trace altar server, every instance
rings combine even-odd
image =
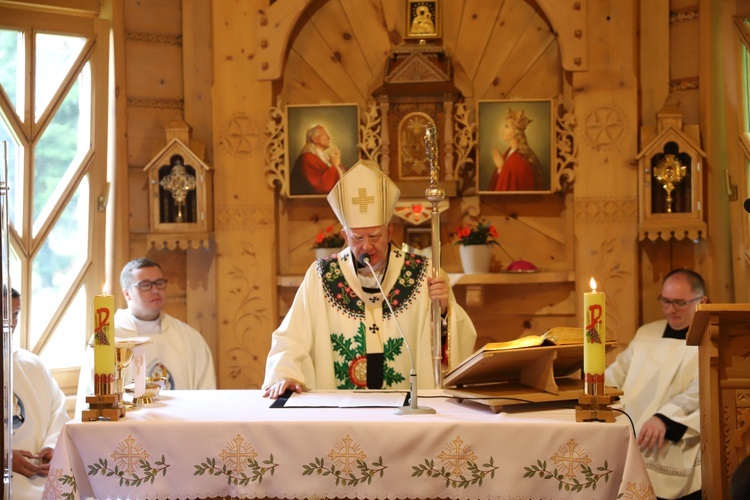
[[[432,279],[429,258],[405,252],[391,242],[393,231],[391,220],[400,192],[394,182],[380,170],[374,162],[363,160],[350,169],[328,194],[328,201],[343,227],[342,232],[348,246],[336,255],[315,261],[308,269],[291,307],[281,325],[273,334],[263,387],[265,397],[277,398],[289,388],[297,392],[307,389],[408,389],[411,364],[406,341],[413,351],[419,389],[434,388],[431,313],[432,299],[440,300],[443,328],[444,369],[451,369],[473,352],[476,336],[474,326],[465,311],[457,304],[444,274]],[[363,261],[365,254],[378,277],[395,313],[395,320],[384,302],[376,280]],[[396,321],[400,324],[405,340],[399,332]]]
[[[687,346],[685,338],[693,317],[696,304],[707,302],[704,279],[693,270],[675,269],[665,277],[659,299],[666,319],[642,325],[628,346],[605,371],[605,383],[623,389],[622,404],[635,423],[638,442],[657,498],[699,500],[701,496],[699,387],[698,382],[698,346]]]

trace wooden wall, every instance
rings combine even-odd
[[[148,250],[168,265],[169,275],[178,286],[170,291],[170,311],[201,328],[215,350],[221,388],[260,387],[271,334],[291,301],[298,280],[313,258],[311,245],[316,233],[336,221],[324,200],[291,200],[278,196],[265,174],[268,109],[292,104],[355,103],[363,110],[382,81],[388,51],[404,42],[405,2],[401,0],[297,0],[226,2],[161,0],[148,2],[115,2],[123,21],[119,34],[118,135],[126,146],[127,202],[119,206],[128,216],[127,249],[122,241],[116,258],[144,253],[147,222],[144,166],[164,138],[164,126],[179,117],[193,126],[193,138],[206,144],[206,162],[214,167],[214,241],[209,249]],[[449,273],[461,270],[451,239],[455,226],[476,210],[498,227],[501,240],[513,257],[530,260],[546,271],[562,272],[566,277],[554,280],[516,279],[454,288],[480,330],[479,344],[581,323],[581,297],[593,275],[607,293],[607,334],[627,344],[639,323],[659,317],[655,299],[663,275],[674,266],[694,267],[705,274],[712,295],[730,301],[734,292],[720,284],[732,261],[725,251],[729,235],[718,209],[709,211],[709,235],[700,241],[638,240],[638,182],[634,160],[641,146],[641,126],[654,126],[656,113],[666,102],[680,104],[686,124],[701,124],[700,70],[695,60],[705,28],[689,13],[702,8],[697,1],[674,0],[599,2],[443,0],[443,46],[453,59],[456,85],[470,106],[483,99],[570,98],[574,103],[578,157],[573,188],[555,194],[467,196],[453,199],[443,221],[443,265]],[[498,249],[493,256],[493,271],[501,271],[511,259]],[[707,192],[714,191],[720,171],[707,172]],[[719,208],[727,201],[714,195],[706,202]],[[404,226],[398,227],[396,240],[402,240]],[[572,11],[579,4],[585,15]]]

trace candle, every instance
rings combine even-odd
[[[95,395],[114,394],[115,372],[115,345],[113,317],[114,313],[114,296],[103,293],[94,297],[94,356],[95,360],[94,377]]]
[[[585,393],[591,395],[604,395],[605,349],[605,293],[596,291],[596,282],[592,276],[590,283],[592,291],[584,293],[583,315],[584,323],[584,350],[583,357],[584,385]]]

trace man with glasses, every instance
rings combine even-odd
[[[623,389],[622,403],[624,409],[634,421],[639,445],[657,498],[697,500],[701,498],[699,389],[698,384],[698,346],[687,346],[685,339],[695,311],[696,304],[707,302],[704,280],[697,272],[685,269],[677,269],[670,272],[664,279],[659,297],[665,319],[646,324],[639,328],[630,344],[605,371],[605,384]]]
[[[143,346],[146,362],[146,377],[166,377],[165,389],[187,390],[204,389],[216,389],[216,378],[211,351],[200,333],[190,326],[164,312],[163,308],[166,304],[166,290],[168,283],[158,263],[146,258],[138,258],[127,263],[121,272],[120,283],[128,308],[118,310],[114,317],[116,338],[139,337],[150,337],[152,342]],[[77,414],[85,408],[85,396],[93,394],[93,352],[87,352],[81,371],[78,390]],[[134,368],[132,364],[122,372],[126,382],[133,379]]]
[[[394,231],[391,219],[400,192],[396,185],[372,162],[363,159],[350,169],[328,194],[328,201],[342,225],[347,248],[330,258],[319,259],[310,266],[287,315],[272,337],[272,346],[267,360],[263,396],[276,399],[288,389],[299,392],[305,389],[408,389],[411,360],[408,350],[412,348],[419,388],[435,388],[431,318],[432,300],[439,300],[443,317],[443,366],[449,370],[473,352],[476,332],[467,314],[456,302],[445,276],[431,278],[430,260],[417,254],[406,253],[390,242]],[[383,299],[379,286],[388,295],[395,319]],[[370,267],[363,262],[366,254]]]

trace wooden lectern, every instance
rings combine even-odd
[[[507,342],[489,343],[470,356],[444,377],[444,389],[455,396],[461,401],[465,399],[488,406],[496,413],[502,410],[504,406],[526,403],[543,403],[569,401],[577,401],[584,391],[583,379],[569,377],[583,367],[583,328],[558,327],[550,330],[543,336],[533,335]],[[607,388],[608,395],[619,396],[623,392],[613,388]],[[612,342],[605,346],[607,351],[614,349],[616,345]]]
[[[699,304],[687,335],[687,345],[699,345],[699,382],[700,386],[702,487],[703,499],[729,499],[729,478],[737,466],[750,452],[750,360],[750,304]]]

